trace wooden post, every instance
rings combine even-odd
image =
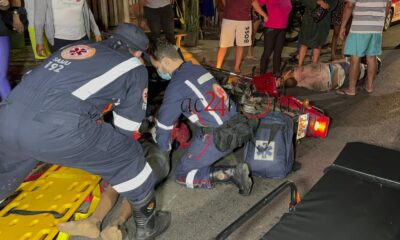
[[[127,0],[123,0],[123,12],[120,14],[123,14],[123,22],[128,23],[130,22],[129,9],[129,1]]]
[[[119,24],[118,12],[118,8],[117,4],[118,0],[112,0],[113,4],[114,18],[114,20],[113,25],[115,26]]]
[[[99,0],[100,4],[100,12],[101,20],[103,24],[106,31],[107,31],[109,27],[108,12],[107,0]]]

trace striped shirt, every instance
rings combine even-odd
[[[387,0],[351,0],[355,5],[353,12],[353,18],[351,27],[350,31],[356,33],[381,33],[383,29],[385,19]]]

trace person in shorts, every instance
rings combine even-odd
[[[221,30],[220,43],[217,58],[216,68],[221,68],[228,48],[236,45],[235,62],[234,71],[238,73],[241,72],[240,67],[243,56],[244,48],[252,45],[252,21],[251,10],[252,8],[263,17],[264,21],[268,20],[267,14],[261,8],[257,0],[224,0],[224,17],[222,21]]]
[[[341,25],[340,36],[343,38],[346,34],[346,25],[353,14],[353,18],[349,35],[347,36],[345,50],[345,55],[350,55],[349,87],[340,89],[335,92],[339,95],[343,95],[352,96],[356,95],[356,86],[360,70],[360,58],[366,57],[368,66],[366,82],[361,87],[368,93],[373,93],[373,81],[375,80],[377,69],[377,56],[381,55],[382,37],[382,33],[386,14],[389,9],[390,5],[387,0],[346,0],[346,4]]]

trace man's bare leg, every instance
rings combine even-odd
[[[373,91],[373,83],[376,77],[377,69],[377,61],[376,56],[368,56],[366,57],[367,61],[367,79],[364,86],[365,91],[369,92],[367,93],[372,93]]]
[[[223,64],[225,56],[227,52],[227,49],[229,48],[223,48],[221,47],[218,49],[217,58],[216,68],[221,68]]]
[[[63,223],[59,223],[58,226],[59,230],[68,234],[71,236],[82,236],[90,238],[98,238],[100,234],[100,230],[99,228],[101,223],[116,202],[118,194],[110,185],[101,195],[100,201],[96,209],[92,215],[86,219],[76,221],[72,221]]]
[[[343,95],[347,95],[354,96],[356,93],[356,87],[357,81],[359,77],[360,71],[360,58],[352,55],[350,58],[349,78],[349,84],[348,88],[343,89],[339,89],[337,92],[337,94]]]
[[[313,51],[313,57],[312,62],[313,64],[317,64],[319,60],[321,51],[321,48],[314,48]]]
[[[303,65],[305,57],[306,56],[308,47],[304,45],[301,45],[299,49],[299,51],[298,66],[301,67]]]
[[[344,54],[346,43],[347,35],[346,33],[346,37],[345,35],[342,40],[341,54],[340,58],[343,59],[345,58],[345,54]]]
[[[340,29],[340,25],[335,25],[334,28],[333,34],[331,42],[331,61],[335,61],[337,58],[336,54],[337,46],[339,35]]]
[[[240,66],[243,58],[244,48],[243,46],[236,46],[235,53],[235,61],[234,72],[238,73],[242,72],[240,70]]]
[[[113,219],[107,227],[102,231],[100,235],[103,240],[122,240],[123,236],[120,226],[124,224],[132,215],[132,209],[130,204],[126,198],[124,198],[122,204],[121,208],[117,217]]]

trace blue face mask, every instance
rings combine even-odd
[[[157,71],[158,74],[161,78],[162,79],[166,81],[170,80],[171,79],[171,75],[169,73],[165,73],[161,72],[158,68]]]

